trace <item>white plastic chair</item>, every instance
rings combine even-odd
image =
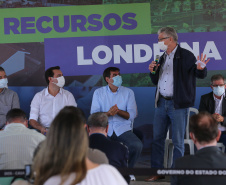
[[[225,150],[225,147],[223,143],[217,143],[217,146],[222,149],[221,150],[224,154]]]
[[[165,145],[164,162],[164,167],[167,168],[171,168],[172,163],[173,159],[173,151],[174,147],[173,144],[172,139],[169,139],[169,130],[167,134],[167,139],[165,141]],[[195,112],[193,113],[197,114],[199,113],[198,109],[190,107],[188,111],[187,122],[185,135],[184,144],[188,144],[189,145],[190,153],[191,154],[193,155],[194,153],[194,145],[193,141],[189,138],[189,121],[191,112]]]

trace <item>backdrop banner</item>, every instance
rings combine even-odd
[[[115,66],[118,67],[126,73],[147,73],[148,65],[155,59],[156,55],[162,55],[163,53],[159,48],[157,42],[157,34],[146,34],[142,35],[134,35],[112,36],[81,37],[45,39],[45,69],[55,65],[62,66],[62,70],[64,71],[64,75],[68,76],[91,75],[101,74],[104,69],[111,66]],[[178,34],[180,46],[193,52],[196,57],[202,53],[206,54],[211,61],[208,65],[208,70],[226,70],[226,63],[224,62],[226,58],[226,54],[223,49],[226,48],[226,44],[222,39],[226,32],[220,32],[216,34],[215,32],[207,33],[182,33]]]

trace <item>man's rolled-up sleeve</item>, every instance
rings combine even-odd
[[[77,107],[77,104],[73,95],[73,94],[70,93],[68,97],[68,100],[69,104],[67,104],[75,107]]]
[[[13,94],[12,104],[12,108],[20,108],[20,105],[19,98],[16,92]]]
[[[129,94],[129,96],[127,104],[127,112],[128,112],[130,116],[129,120],[133,121],[137,116],[138,114],[136,102],[134,92],[131,90]]]
[[[99,99],[99,94],[97,90],[95,90],[93,95],[91,108],[90,113],[92,114],[97,112],[101,112],[100,104]]]
[[[31,103],[30,110],[30,115],[29,120],[30,120],[32,119],[37,121],[39,116],[40,110],[40,98],[38,94],[36,94],[33,99]]]

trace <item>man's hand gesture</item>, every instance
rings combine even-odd
[[[109,111],[107,113],[108,116],[113,116],[117,114],[119,110],[117,106],[117,104],[115,104],[115,105],[111,107]]]
[[[199,70],[203,70],[206,66],[206,65],[209,61],[211,59],[207,59],[206,61],[206,53],[203,58],[203,53],[201,54],[201,58],[199,61],[199,56],[197,56],[197,69]]]

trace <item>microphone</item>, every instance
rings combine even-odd
[[[156,60],[155,58],[156,66],[154,66],[152,73],[153,74],[155,74],[158,66],[157,66],[159,62],[160,56],[158,55],[156,55]]]

